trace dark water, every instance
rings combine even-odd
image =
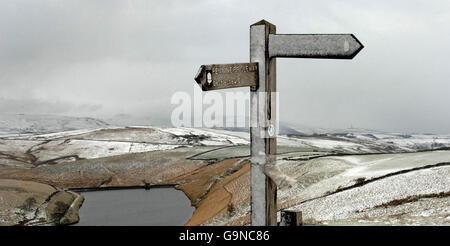
[[[80,222],[74,225],[86,226],[91,225],[97,226],[122,225],[126,226],[153,225],[161,225],[165,226],[172,225],[184,225],[191,217],[195,208],[191,206],[190,201],[183,192],[172,188],[153,188],[148,190],[142,189],[132,189],[80,192],[86,198],[79,212],[80,218]]]

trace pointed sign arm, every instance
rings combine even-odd
[[[269,37],[269,57],[282,57],[305,58],[346,59],[352,59],[364,47],[353,34],[271,34]]]
[[[258,86],[258,63],[234,63],[232,64],[220,64],[202,65],[199,69],[194,79],[199,85],[203,91],[223,89],[242,87],[251,86]]]

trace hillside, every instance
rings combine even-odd
[[[128,127],[101,126],[101,121],[86,118],[42,117],[21,116],[12,118],[11,122],[2,117],[3,125],[8,133],[0,136],[0,186],[5,186],[0,196],[11,197],[12,193],[6,187],[10,180],[16,180],[15,186],[19,188],[33,181],[33,187],[41,187],[46,191],[29,190],[13,204],[0,201],[0,223],[11,224],[58,224],[73,223],[77,221],[76,210],[69,204],[76,201],[77,208],[81,202],[75,193],[66,194],[59,190],[70,211],[70,218],[60,217],[56,220],[42,215],[34,220],[31,211],[43,210],[48,204],[30,204],[28,199],[43,200],[50,188],[42,184],[50,185],[56,189],[100,188],[117,187],[149,187],[153,185],[172,185],[186,194],[196,209],[187,225],[247,225],[249,221],[249,199],[250,195],[249,174],[249,132],[191,128],[169,128],[148,126]],[[448,225],[450,182],[450,135],[403,135],[359,130],[348,132],[336,132],[308,135],[283,134],[278,137],[277,163],[283,172],[295,179],[294,187],[281,187],[278,191],[278,209],[288,208],[302,211],[305,223],[349,225],[360,224],[379,224],[398,225],[409,224]],[[32,132],[40,131],[46,132],[61,128],[67,131],[38,134]],[[14,122],[23,121],[22,125],[14,126]],[[42,123],[42,128],[29,129]],[[87,125],[88,129],[75,129]],[[17,211],[13,217],[9,211]]]
[[[96,128],[107,127],[109,124],[101,120],[87,117],[75,117],[52,115],[38,115],[16,114],[0,114],[0,134],[38,134],[73,130],[80,129],[92,129]]]

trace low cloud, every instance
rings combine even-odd
[[[332,128],[359,127],[401,132],[421,132],[450,133],[450,115],[448,111],[450,99],[447,94],[450,90],[449,51],[450,36],[446,34],[450,25],[450,1],[443,1],[334,1],[321,0],[315,1],[198,1],[120,0],[63,1],[45,0],[37,2],[25,0],[5,0],[0,2],[0,99],[0,112],[20,112],[70,114],[106,117],[123,114],[165,119],[170,118],[170,98],[177,90],[192,93],[193,77],[201,64],[244,62],[249,61],[249,25],[264,18],[277,25],[277,33],[354,33],[366,47],[352,60],[277,59],[277,87],[280,94],[280,120],[304,125]]]

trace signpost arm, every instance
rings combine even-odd
[[[269,57],[268,44],[269,34],[276,34],[276,26],[266,21],[263,20],[250,26],[250,62],[258,62],[259,81],[258,86],[252,86],[250,90],[250,102],[251,124],[250,130],[251,140],[251,224],[254,226],[277,226],[277,220],[276,212],[277,208],[277,201],[276,197],[277,189],[276,184],[269,177],[264,174],[264,168],[266,164],[274,164],[277,144],[276,141],[276,99],[272,96],[276,91],[276,59]],[[269,128],[273,130],[270,137],[268,133]]]

